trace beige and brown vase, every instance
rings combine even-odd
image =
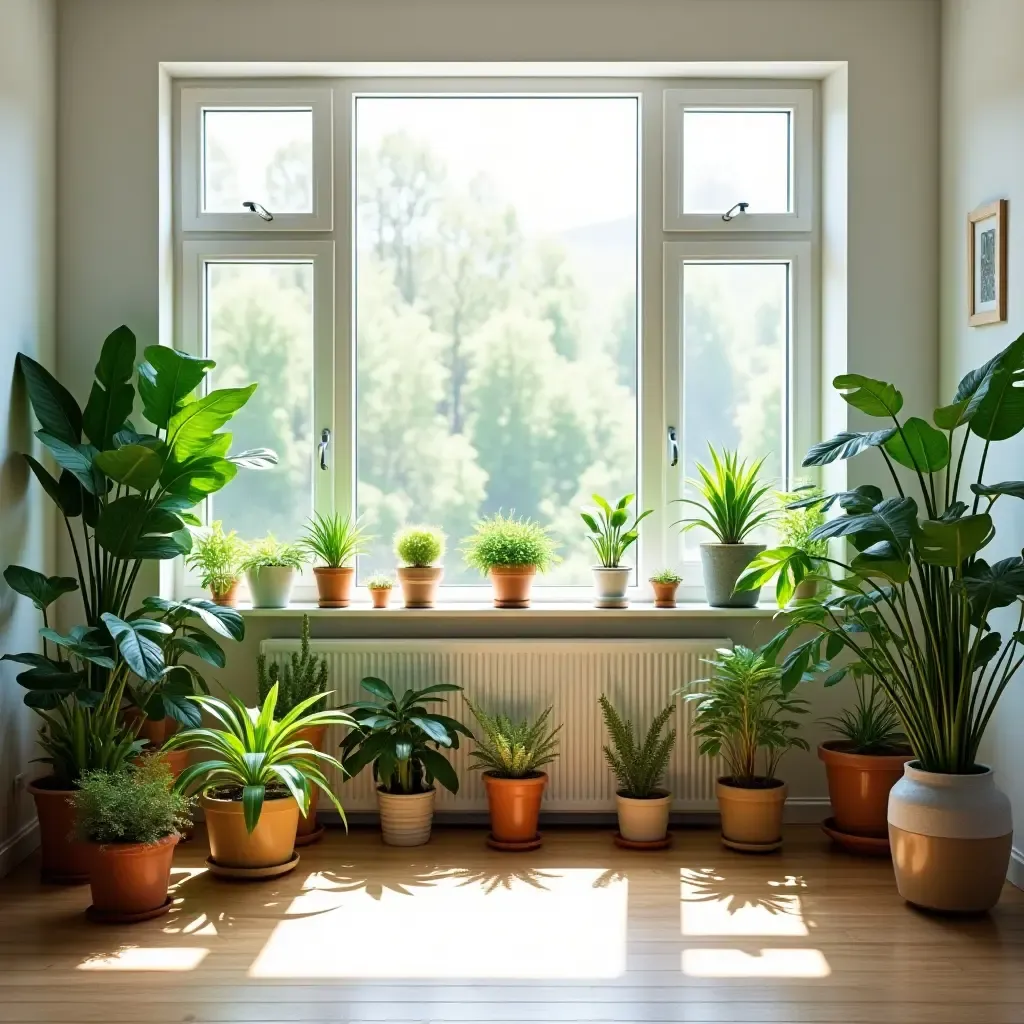
[[[903,778],[891,789],[888,806],[888,830],[898,890],[905,900],[920,907],[947,912],[980,912],[989,910],[998,902],[1007,873],[1012,843],[1012,819],[1009,798],[996,787],[992,770],[979,764],[974,774],[947,774],[924,771],[916,760],[906,763]]]
[[[619,833],[624,840],[636,843],[655,843],[665,840],[668,833],[669,818],[672,795],[663,791],[646,798],[629,797],[621,792],[616,793],[616,801]]]
[[[432,608],[435,604],[439,585],[443,576],[443,566],[404,566],[397,568],[396,572],[402,592],[405,608]]]
[[[390,794],[378,788],[377,792],[382,838],[385,844],[393,846],[416,846],[426,844],[430,838],[434,806],[435,792],[433,788],[420,793],[410,794]]]
[[[718,778],[716,790],[721,816],[722,841],[728,847],[744,852],[765,852],[779,848],[782,843],[782,827],[783,811],[788,790],[787,784],[775,778],[760,786],[752,787],[734,785],[729,777]]]

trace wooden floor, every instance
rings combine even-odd
[[[115,927],[87,923],[88,887],[42,887],[30,862],[0,884],[0,1022],[148,1022],[444,1021],[817,1022],[824,1024],[1019,1024],[1024,1021],[1024,894],[1007,885],[1000,907],[983,919],[953,920],[918,913],[899,901],[888,861],[860,860],[832,851],[815,827],[790,828],[783,853],[759,857],[726,852],[712,831],[677,832],[671,851],[635,854],[614,848],[608,831],[554,830],[536,854],[498,854],[485,849],[483,830],[439,829],[428,846],[406,851],[383,847],[374,830],[331,831],[322,843],[304,851],[297,871],[281,880],[252,884],[217,881],[204,872],[205,838],[201,833],[176,853],[174,907],[166,917],[142,925]]]

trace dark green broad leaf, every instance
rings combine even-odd
[[[105,493],[109,486],[103,475],[95,465],[94,460],[99,451],[93,445],[84,443],[70,444],[60,438],[41,430],[36,432],[36,436],[50,452],[61,467],[71,473],[88,492],[95,495]]]
[[[844,536],[856,537],[863,534],[870,538],[872,544],[879,540],[890,540],[903,555],[909,550],[911,541],[919,529],[916,502],[911,498],[888,498],[877,504],[871,512],[844,516],[830,520],[813,530],[808,539],[812,540],[829,539],[833,537]]]
[[[884,444],[885,450],[894,461],[907,468],[926,473],[936,472],[948,465],[950,457],[949,443],[945,435],[919,417],[911,417],[902,426],[902,432],[895,432]]]
[[[870,448],[881,446],[896,434],[898,430],[894,427],[876,431],[854,432],[844,431],[827,440],[817,443],[809,450],[802,463],[803,467],[820,466],[839,460],[848,459]]]
[[[840,493],[839,498],[840,507],[849,514],[858,514],[867,513],[873,510],[875,506],[882,502],[884,497],[881,489],[874,485],[865,484],[848,491]]]
[[[114,669],[114,661],[110,656],[110,650],[101,644],[84,639],[80,636],[74,635],[65,636],[49,628],[42,628],[40,632],[40,636],[69,651],[81,659],[108,669]]]
[[[1024,499],[1024,481],[1005,481],[989,485],[971,484],[971,489],[976,495],[995,498],[1004,495]]]
[[[132,559],[167,560],[188,554],[191,549],[190,535],[186,529],[170,535],[160,536],[144,536],[139,538],[134,547],[131,555]]]
[[[238,611],[217,605],[205,599],[195,598],[176,600],[150,596],[143,600],[143,609],[152,612],[158,612],[164,615],[185,618],[194,616],[210,629],[227,638],[239,641],[244,638],[245,630],[244,620]]]
[[[113,447],[115,434],[122,429],[133,408],[135,393],[133,386],[126,383],[114,383],[107,389],[97,381],[93,384],[83,415],[83,429],[89,440],[101,450]]]
[[[143,492],[147,491],[158,482],[163,466],[163,457],[159,450],[140,444],[132,444],[112,450],[100,452],[95,459],[95,463],[105,475],[116,482]]]
[[[3,577],[12,590],[30,599],[37,609],[43,611],[64,594],[78,590],[78,581],[70,577],[54,576],[48,577],[32,569],[18,565],[10,565],[3,571]]]
[[[143,558],[174,557],[182,552],[182,544],[177,540],[173,540],[173,553],[162,555],[152,552],[165,546],[153,542],[172,539],[165,536],[184,529],[182,522],[174,513],[158,508],[151,508],[147,499],[140,495],[126,495],[106,505],[101,511],[95,534],[98,543],[107,551],[120,558]]]
[[[974,671],[978,671],[983,668],[999,653],[1002,645],[1001,635],[997,632],[990,632],[983,636],[978,642],[975,656]]]
[[[989,565],[984,559],[979,558],[965,568],[961,579],[951,585],[966,593],[972,614],[972,622],[979,625],[989,610],[1008,606],[1024,595],[1024,561],[1018,555]]]
[[[215,435],[248,400],[258,386],[254,383],[245,387],[216,390],[202,398],[187,404],[174,413],[169,420],[167,430],[168,443],[173,459],[179,463],[192,456],[207,454],[211,443],[216,443]]]
[[[1017,434],[1024,426],[1024,346],[1024,333],[975,373],[983,376],[978,392],[983,392],[977,402],[977,408],[970,420],[970,431],[987,440],[1004,440]]]
[[[79,692],[86,682],[87,674],[84,670],[73,670],[71,664],[67,661],[33,668],[19,674],[17,678],[18,683],[28,690],[60,697]],[[55,706],[43,704],[29,704],[34,707]]]
[[[200,630],[192,630],[184,635],[175,637],[167,643],[165,650],[168,656],[172,654],[189,654],[217,668],[225,668],[226,660],[223,650],[213,638]]]
[[[33,473],[51,499],[66,518],[75,518],[82,514],[82,488],[76,477],[66,470],[62,470],[60,478],[56,479],[35,459],[29,455],[24,455],[25,459]]]
[[[962,518],[966,512],[968,507],[964,502],[956,501],[949,505],[938,519],[944,522],[953,522]]]
[[[265,448],[256,448],[244,451],[235,455],[228,456],[228,460],[239,467],[254,470],[265,470],[278,464],[278,456],[273,450]]]
[[[213,360],[189,355],[166,346],[150,346],[145,349],[145,361],[139,365],[139,390],[145,417],[159,429],[167,428],[171,417],[179,411],[185,400],[202,382],[208,370],[216,365]]]
[[[457,793],[459,788],[459,781],[457,773],[451,764],[443,755],[436,751],[428,748],[422,748],[417,753],[430,777],[438,782],[452,793]]]
[[[883,540],[869,546],[855,556],[850,564],[852,569],[861,576],[868,578],[881,577],[898,584],[907,582],[910,575],[910,559],[899,551],[889,540]]]
[[[921,524],[921,531],[915,540],[919,556],[924,563],[957,568],[968,558],[984,547],[994,534],[991,517],[985,513],[963,517],[954,521],[926,520]]]
[[[847,403],[867,414],[876,417],[894,417],[903,407],[903,396],[892,384],[857,374],[846,374],[835,377],[832,385],[840,392]]]
[[[141,620],[127,622],[109,613],[105,613],[100,617],[113,638],[122,657],[132,671],[146,681],[155,682],[160,680],[166,667],[161,646],[147,635],[148,630],[140,626]]]
[[[187,459],[184,463],[168,462],[161,474],[160,482],[169,495],[187,499],[190,507],[227,485],[237,475],[238,467],[224,458],[207,456]]]
[[[42,365],[20,352],[15,363],[24,376],[31,406],[44,432],[72,446],[80,444],[82,429],[82,413],[73,396]]]
[[[106,388],[110,389],[116,385],[129,382],[133,376],[136,353],[136,336],[126,325],[121,325],[109,334],[103,343],[99,360],[95,368],[96,379]]]
[[[202,723],[202,715],[200,706],[192,698],[196,690],[191,673],[182,666],[173,666],[168,668],[164,683],[155,697],[161,702],[162,716],[172,718],[186,728],[198,728]]]

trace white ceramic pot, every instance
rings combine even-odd
[[[295,569],[285,566],[263,566],[246,571],[246,576],[254,608],[284,608],[288,606],[294,583]]]
[[[626,595],[632,570],[629,566],[608,567],[592,566],[595,583],[595,606],[601,608],[623,608],[628,606]]]
[[[672,794],[664,793],[648,798],[641,799],[628,797],[617,792],[616,797],[619,831],[623,839],[634,842],[656,842],[664,839],[667,834]]]
[[[903,776],[889,792],[888,825],[893,862],[899,893],[908,902],[937,911],[978,912],[988,910],[998,902],[1009,864],[1012,839],[1011,805],[1006,795],[996,787],[992,770],[979,764],[976,774],[953,775],[923,771],[916,760],[906,763]]]
[[[382,837],[385,844],[396,846],[416,846],[426,844],[430,839],[435,793],[433,789],[424,793],[412,794],[390,794],[377,789]]]

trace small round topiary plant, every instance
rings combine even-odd
[[[532,566],[542,573],[559,560],[555,550],[555,543],[545,527],[527,518],[519,519],[499,513],[477,523],[474,532],[464,543],[463,552],[467,566],[476,568],[486,575],[494,567]]]
[[[425,526],[411,526],[400,531],[395,535],[394,548],[397,557],[407,566],[420,568],[432,566],[440,560],[445,550],[445,537],[443,532],[435,527]]]

